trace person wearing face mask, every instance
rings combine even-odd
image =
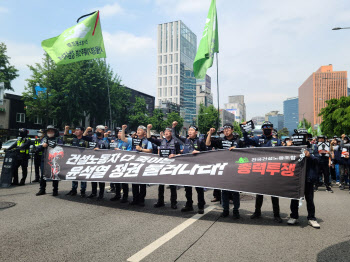
[[[189,127],[188,132],[188,138],[177,135],[175,127],[177,126],[178,122],[174,121],[173,124],[173,129],[172,133],[175,134],[175,137],[184,143],[182,154],[196,154],[202,151],[208,151],[204,141],[198,137],[198,128],[193,125]],[[185,206],[181,210],[181,212],[186,212],[193,211],[192,187],[185,186],[186,198],[187,200]],[[203,215],[204,211],[205,202],[204,195],[204,188],[199,187],[195,187],[197,192],[198,202],[198,213]]]
[[[172,158],[180,154],[180,146],[177,140],[173,138],[172,133],[172,127],[167,127],[164,132],[164,139],[160,140],[151,137],[151,132],[152,126],[150,123],[147,127],[147,138],[150,142],[155,144],[159,147],[158,154],[162,157]],[[157,208],[165,206],[164,201],[164,193],[165,185],[159,185],[158,190],[158,201],[154,205],[155,208]],[[177,209],[177,189],[176,185],[170,185],[171,197],[170,196],[171,206],[172,209]]]
[[[256,136],[249,138],[247,132],[243,131],[244,140],[246,144],[251,146],[258,147],[271,147],[282,146],[280,139],[272,137],[273,131],[273,125],[270,121],[266,121],[262,124],[262,128],[263,134],[260,136]],[[279,198],[275,197],[271,197],[273,209],[274,217],[274,221],[278,223],[282,223],[282,220],[280,216]],[[256,195],[255,211],[251,217],[251,219],[261,218],[261,209],[263,202],[263,195]],[[247,123],[242,123],[245,124]]]
[[[15,150],[17,154],[16,161],[14,167],[13,177],[13,181],[12,185],[18,185],[22,186],[25,185],[25,181],[27,176],[27,172],[29,155],[29,151],[31,143],[31,142],[30,138],[26,138],[29,132],[26,128],[20,128],[19,131],[19,136],[17,140],[17,143],[15,143],[6,150],[5,151],[5,152],[13,149]],[[22,178],[19,184],[18,181],[18,169],[21,165],[22,169]]]
[[[146,127],[141,125],[137,128],[136,137],[130,137],[128,139],[125,135],[125,131],[127,127],[127,125],[123,125],[122,127],[121,140],[122,141],[126,143],[130,146],[131,146],[131,151],[134,151],[146,153],[152,153],[152,144],[148,140],[146,137]],[[145,206],[146,186],[148,185],[144,184],[132,184],[133,201],[128,204],[133,205]]]
[[[330,186],[330,170],[331,162],[330,147],[330,143],[326,141],[326,137],[323,135],[319,135],[317,138],[317,142],[318,150],[320,157],[318,169],[319,173],[318,172],[320,180],[321,179],[323,174],[324,182],[324,183],[326,187],[326,192],[333,193],[333,191]],[[315,191],[318,191],[318,185],[316,182],[315,187]]]
[[[38,152],[35,149],[34,151],[34,157],[35,175],[35,180],[31,181],[34,182],[40,182],[40,175],[39,170],[41,167],[41,163],[42,153],[43,153],[42,151]],[[44,130],[40,129],[38,132],[37,137],[34,142],[34,145],[36,149],[41,144],[42,140],[44,137]]]
[[[69,135],[69,126],[65,126],[65,129],[63,139],[65,144],[68,145],[75,147],[87,148],[89,143],[82,138],[84,130],[84,128],[82,127],[76,127],[75,130],[74,135],[73,137]],[[78,181],[72,181],[72,190],[65,195],[73,196],[77,195]],[[86,196],[85,191],[86,193],[87,182],[81,181],[81,188],[80,193],[81,191],[81,197],[83,198]]]
[[[89,136],[89,132],[91,132],[92,128],[90,127],[86,128],[86,129],[83,134],[82,139],[88,142],[89,143],[89,147],[95,149],[93,150],[108,149],[110,148],[110,144],[108,138],[108,133],[105,133],[105,126],[99,124],[96,128],[95,132],[96,136]],[[102,200],[104,197],[105,182],[99,182],[99,189],[100,187],[99,195],[96,200]],[[96,197],[97,195],[97,182],[91,182],[92,188],[92,192],[87,198],[91,199]]]
[[[42,139],[41,143],[36,149],[37,152],[43,152],[43,156],[44,156],[48,147],[54,148],[58,145],[63,145],[63,141],[62,137],[59,136],[59,131],[52,125],[48,125],[46,131],[46,136]],[[46,194],[46,181],[44,178],[44,161],[45,157],[42,157],[41,164],[41,171],[40,188],[39,192],[36,195],[38,196]],[[58,180],[54,180],[52,181],[53,187],[53,196],[57,196],[58,194],[58,186],[59,182]]]
[[[239,137],[237,133],[233,132],[234,130],[232,123],[226,123],[223,128],[224,137],[216,138],[212,138],[211,135],[215,132],[215,128],[211,128],[208,133],[206,141],[206,146],[210,146],[214,147],[218,149],[234,150],[236,148],[242,148],[243,144]],[[240,219],[239,211],[240,203],[240,197],[239,192],[235,192],[223,190],[222,193],[222,202],[223,212],[221,215],[223,218],[229,216],[229,200],[231,195],[234,207],[233,210],[233,219]]]

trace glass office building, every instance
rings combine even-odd
[[[292,97],[294,98],[289,98],[283,102],[284,118],[284,127],[286,127],[288,129],[289,133],[289,135],[292,135],[294,133],[294,129],[296,129],[298,125],[299,121],[299,105],[298,101],[299,101],[298,97]]]

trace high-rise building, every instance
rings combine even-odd
[[[265,120],[265,117],[263,116],[255,116],[254,118],[253,116],[251,120],[253,121],[254,125],[262,125]]]
[[[347,96],[347,71],[333,71],[333,65],[329,65],[327,66],[321,66],[316,72],[312,73],[308,79],[299,87],[299,121],[304,118],[308,121],[313,125],[319,124],[322,122],[322,118],[319,114],[322,108],[326,107],[326,101],[335,98],[337,99],[343,96]]]
[[[284,125],[284,115],[282,114],[278,114],[276,115],[272,115],[268,116],[268,121],[270,121],[273,125],[274,129],[276,129],[278,131],[282,129],[283,129]]]
[[[289,135],[292,135],[294,133],[294,129],[296,129],[298,125],[299,121],[299,114],[298,97],[292,97],[294,98],[290,98],[286,99],[283,103],[284,117],[284,127],[286,127],[288,129],[289,133]]]
[[[198,114],[200,106],[200,104],[202,104],[207,107],[208,106],[213,105],[213,97],[211,91],[211,77],[207,75],[205,79],[197,79],[196,82],[196,110],[198,116]]]
[[[237,122],[242,122],[242,120],[246,120],[246,106],[244,102],[244,95],[238,95],[234,96],[229,96],[228,103],[225,104],[225,109],[230,112],[234,114]]]
[[[224,109],[220,109],[220,116],[221,122],[221,126],[225,125],[227,123],[233,124],[233,123],[235,120],[235,115],[232,113]]]
[[[162,102],[169,101],[180,105],[181,110],[181,114],[185,121],[185,125],[194,123],[192,119],[196,117],[196,80],[193,73],[193,64],[196,53],[197,45],[197,36],[181,21],[175,21],[158,25],[158,29],[157,74],[157,90],[156,107],[160,106]]]
[[[277,111],[271,111],[265,114],[265,121],[269,121],[269,117],[272,116],[277,116],[279,113],[278,109]]]

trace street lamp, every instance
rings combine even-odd
[[[336,28],[332,28],[332,30],[339,30],[346,29],[350,29],[350,27],[334,27]]]

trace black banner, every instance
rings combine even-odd
[[[240,124],[240,126],[243,133],[243,131],[246,132],[250,132],[255,129],[255,126],[253,121],[251,120],[249,121],[247,121],[246,124]]]
[[[192,186],[221,189],[249,193],[253,193],[297,199],[304,197],[305,169],[304,153],[305,147],[281,147],[236,149],[232,151],[225,150],[204,152],[194,155],[190,154],[178,156],[172,159],[159,157],[158,155],[118,150],[95,150],[63,146],[57,146],[53,148],[48,148],[45,158],[45,175],[46,179],[60,180],[147,184],[162,184]]]

